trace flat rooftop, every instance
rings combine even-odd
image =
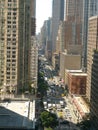
[[[70,73],[71,75],[76,76],[87,76],[87,74],[85,73]]]
[[[0,127],[13,128],[29,128],[29,129],[33,128],[33,120],[32,122],[33,116],[31,119],[31,115],[35,115],[31,113],[33,113],[34,112],[29,109],[33,108],[33,103],[28,101],[10,101],[8,102],[1,102],[0,105]]]
[[[82,73],[82,72],[81,68],[80,70],[70,70],[66,69],[65,71],[67,72],[74,73]]]
[[[81,71],[83,70],[70,70],[66,69],[65,71],[70,74],[76,76],[87,76],[87,74],[83,72]]]

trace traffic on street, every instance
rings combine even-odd
[[[49,64],[44,56],[40,56],[39,58],[41,62],[40,65],[40,69],[39,71],[44,74],[44,79],[48,84],[49,88],[48,86],[47,94],[43,97],[43,101],[44,109],[51,112],[51,113],[55,113],[57,116],[59,121],[59,125],[54,129],[56,130],[78,130],[80,129],[76,126],[77,122],[77,118],[74,112],[74,108],[70,100],[69,96],[66,96],[64,95],[65,87],[62,81],[61,82],[61,78],[58,75],[56,76],[52,66],[50,65]]]

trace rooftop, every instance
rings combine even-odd
[[[33,106],[34,104],[32,102],[28,101],[12,101],[10,102],[1,102],[0,105],[0,127],[13,128],[31,128],[29,129],[33,128],[33,121],[35,117],[34,116],[35,111],[33,111],[29,110],[35,106]],[[33,116],[31,119],[31,115]]]
[[[87,74],[85,73],[71,73],[71,75],[76,76],[87,76]]]
[[[66,69],[66,72],[75,73],[82,73],[82,69],[78,70],[70,70]]]
[[[81,68],[80,70],[70,70],[66,69],[65,71],[68,73],[72,74],[70,75],[81,76],[87,76],[87,74],[82,72]]]

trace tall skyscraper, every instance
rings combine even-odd
[[[98,16],[94,16],[90,18],[89,21],[89,26],[88,30],[89,28],[88,35],[88,52],[87,67],[87,75],[88,73],[87,82],[87,97],[89,98],[90,102],[91,119],[92,123],[92,129],[97,130],[98,126]]]
[[[36,0],[31,0],[31,39],[30,50],[29,55],[30,53],[29,58],[30,63],[29,70],[29,77],[30,75],[29,80],[30,78],[29,82],[31,86],[32,90],[31,91],[36,93],[37,87],[37,80],[38,66],[38,49],[36,37],[35,33],[36,31]]]
[[[92,128],[94,127],[94,130],[97,130],[98,126],[98,53],[97,49],[98,49],[97,47],[94,51],[93,58],[92,70],[91,83],[91,93],[90,108],[91,114]]]
[[[95,50],[98,43],[97,44],[98,40],[97,42],[98,32],[98,16],[94,16],[90,18],[89,19],[88,34],[88,42],[87,57],[87,86],[86,93],[87,97],[89,100],[90,101],[91,93],[92,89],[91,91],[91,81],[92,67],[93,59],[92,61],[93,57],[94,51]]]
[[[67,50],[70,45],[75,45],[73,46],[77,45],[75,46],[80,45],[81,47],[82,43],[82,28],[83,12],[83,0],[66,0],[66,14],[65,29],[65,49]]]
[[[37,41],[35,36],[33,36],[31,37],[31,41],[30,54],[30,79],[31,87],[34,93],[34,88],[36,93],[37,89],[37,79],[38,75],[37,77],[38,69],[38,48]]]
[[[98,0],[89,0],[89,17],[96,15],[98,15]]]
[[[34,37],[36,30],[36,0],[31,0],[31,35],[33,35]]]
[[[82,21],[83,7],[83,0],[66,0],[66,20],[68,20],[78,22]]]
[[[89,42],[88,32],[89,28],[88,30],[88,19],[92,16],[94,16],[98,14],[98,1],[96,0],[84,0],[83,3],[83,8],[84,6],[83,11],[83,17],[82,32],[82,43],[83,47],[82,58],[83,56],[82,62],[82,66],[83,70],[87,71],[87,73],[89,72],[90,73],[89,71],[92,71],[88,69],[92,69],[87,67],[90,65],[88,64],[88,60],[87,62],[89,55],[87,58],[87,56],[89,52],[87,54],[87,48],[89,50],[88,46],[90,45],[88,45],[90,41]],[[88,74],[88,75],[89,75],[87,79],[87,88],[86,93],[88,94],[86,94],[88,99],[90,100],[91,84],[90,86],[91,82],[91,77],[90,76],[92,76]],[[92,64],[92,63],[93,62],[89,63]]]
[[[83,0],[83,18],[82,31],[82,44],[83,48],[82,55],[82,67],[83,71],[86,71],[87,69],[87,41],[88,27],[88,19],[89,15],[88,17],[89,7],[89,0]]]
[[[83,70],[87,70],[87,41],[88,27],[88,18],[92,16],[98,15],[98,0],[83,0],[83,17],[82,32],[82,39],[83,51],[82,55],[83,59],[82,64]]]
[[[53,0],[52,11],[52,53],[54,53],[56,49],[56,39],[57,35],[60,22],[61,21],[65,20],[64,19],[64,0]]]
[[[8,91],[10,92],[14,91],[14,92],[20,89],[22,90],[24,86],[25,87],[26,87],[29,81],[29,53],[30,45],[31,27],[30,29],[31,23],[31,4],[32,0],[0,0],[0,86],[4,91]]]
[[[59,25],[58,31],[58,35],[56,41],[56,53],[58,53],[58,54],[62,52],[64,52],[64,44],[65,40],[64,42],[65,37],[64,33],[65,35],[65,21],[61,21]]]

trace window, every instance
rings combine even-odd
[[[13,41],[16,41],[15,37],[14,39],[13,37]]]
[[[15,76],[12,76],[12,79],[15,79]]]
[[[13,15],[16,15],[16,12],[14,12]]]
[[[8,12],[8,15],[11,15],[11,12]]]
[[[18,9],[14,8],[13,7],[13,11],[16,11]]]
[[[8,75],[10,75],[10,72],[7,72]]]
[[[9,24],[11,24],[11,21],[6,22]]]
[[[13,21],[13,24],[16,24],[16,21]]]
[[[8,28],[11,28],[10,24],[9,26],[8,24]]]
[[[12,49],[9,47],[7,47],[7,49]]]
[[[10,79],[9,75],[8,77],[7,75],[7,79]],[[9,80],[6,81],[9,82]]]
[[[16,62],[16,59],[13,59],[12,62]]]
[[[16,34],[13,34],[13,37],[16,37]]]
[[[16,45],[16,42],[13,42],[12,45]]]
[[[7,70],[10,70],[10,68],[7,68]]]
[[[13,25],[13,28],[16,28],[16,25]]]
[[[7,41],[11,41],[11,38],[7,38]]]

